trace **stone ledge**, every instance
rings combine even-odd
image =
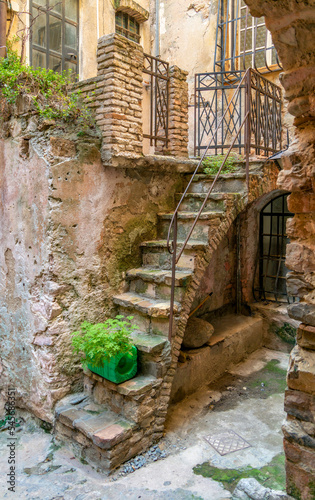
[[[111,391],[113,391],[126,396],[135,396],[143,394],[150,391],[154,388],[158,386],[162,383],[162,379],[156,379],[155,377],[147,375],[148,376],[140,375],[135,377],[125,382],[120,384],[116,384],[103,378],[87,369],[84,370],[85,375],[102,384],[103,387]]]
[[[174,172],[178,173],[189,174],[193,172],[198,164],[198,160],[192,159],[188,159],[185,157],[180,157],[157,155],[151,155],[141,156],[134,155],[130,156],[124,155],[117,155],[102,159],[105,166],[118,168],[133,169],[143,169],[161,172]]]
[[[148,20],[149,18],[149,12],[138,4],[138,3],[133,0],[115,0],[115,6],[116,12],[120,11],[128,14],[134,18],[137,22],[142,23]]]

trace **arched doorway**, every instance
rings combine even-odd
[[[259,236],[259,242],[258,255],[256,263],[255,275],[259,277],[254,280],[253,294],[256,300],[286,301],[290,301],[287,291],[286,284],[286,275],[288,270],[285,265],[286,246],[288,242],[288,238],[286,232],[286,223],[288,218],[293,217],[287,206],[287,198],[289,194],[285,193],[274,198],[263,207],[260,213]]]

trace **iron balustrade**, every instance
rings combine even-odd
[[[207,146],[211,132],[215,129],[214,142],[208,149],[208,154],[223,154],[229,147],[231,139],[238,129],[248,108],[250,117],[249,138],[249,144],[245,144],[245,129],[238,137],[233,148],[240,154],[245,154],[246,146],[249,146],[251,154],[268,157],[282,149],[282,130],[281,117],[282,107],[281,88],[268,80],[252,69],[245,71],[238,71],[207,73],[203,73],[195,75],[195,123],[194,146],[195,156],[200,156]],[[227,114],[224,113],[228,107],[230,95],[236,87],[240,89]],[[217,126],[220,120],[220,127]]]
[[[150,91],[150,134],[143,134],[144,138],[150,139],[150,145],[157,147],[159,142],[164,144],[167,149],[168,144],[169,112],[169,63],[166,62],[156,57],[144,53],[144,64],[143,73],[149,75],[148,87]]]
[[[252,88],[253,81],[252,77],[253,73],[253,69],[249,69],[242,75],[240,75],[240,79],[231,98],[222,111],[221,116],[210,128],[207,134],[210,138],[204,148],[201,157],[195,170],[176,208],[171,220],[168,232],[167,241],[167,247],[170,254],[172,254],[172,273],[169,328],[169,339],[171,342],[173,329],[175,290],[175,280],[176,266],[188,242],[213,189],[230,154],[233,148],[243,148],[245,153],[246,177],[247,190],[249,187],[249,160],[251,152],[251,126],[255,130],[262,130],[261,121],[259,125],[253,123],[254,117],[259,116],[258,110],[259,106],[253,112],[252,93],[253,90],[258,92],[262,91],[264,96],[269,97],[270,93],[267,88],[261,87],[256,83],[254,88]],[[235,109],[235,102],[239,102],[240,94],[245,91],[244,110],[242,114],[238,116],[237,122],[239,126],[235,125],[233,128],[236,134],[232,137],[230,145],[226,145],[227,151],[220,167],[215,177],[186,238],[184,242],[180,243],[180,250],[177,252],[179,245],[177,239],[177,230],[178,214],[181,204],[185,197],[204,159],[214,142],[214,148],[217,148],[217,139],[219,132],[232,116]],[[281,149],[281,129],[280,131],[280,140],[275,143],[275,147]],[[256,140],[255,148],[260,150],[264,147]],[[279,99],[280,125],[281,123],[281,92]],[[265,147],[263,151],[269,151],[269,147]],[[254,72],[260,79],[261,76]],[[234,87],[230,87],[233,92]]]

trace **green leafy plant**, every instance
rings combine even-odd
[[[216,175],[218,172],[224,160],[225,155],[218,155],[212,156],[205,157],[202,163],[204,173],[208,175]],[[237,163],[242,158],[238,155],[234,153],[229,155],[221,172],[223,174],[228,173],[232,173],[238,170],[239,166]]]
[[[18,97],[23,95],[29,96],[33,103],[34,108],[41,117],[48,119],[58,119],[68,122],[73,122],[85,128],[93,125],[93,119],[87,106],[80,99],[80,91],[71,92],[71,86],[73,82],[74,75],[71,71],[66,71],[59,73],[42,68],[34,68],[22,63],[20,58],[16,52],[12,50],[12,43],[8,43],[7,57],[0,59],[0,98],[9,105],[14,105],[17,101]]]
[[[72,342],[75,353],[84,353],[85,357],[81,363],[85,366],[89,363],[99,367],[106,361],[120,353],[126,353],[130,352],[133,345],[131,339],[131,334],[137,327],[131,324],[132,316],[125,318],[118,314],[115,319],[108,319],[103,323],[92,324],[86,321],[81,324],[79,331],[74,332]]]

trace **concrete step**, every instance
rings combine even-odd
[[[171,271],[167,270],[140,268],[138,269],[133,269],[127,272],[127,278],[130,283],[130,292],[137,293],[149,298],[170,300],[171,291]],[[192,274],[191,270],[186,271],[177,271],[175,278],[175,300],[179,302],[183,299],[184,294]]]
[[[168,251],[166,239],[160,240],[149,241],[141,243],[143,267],[150,269],[154,269],[158,268],[162,270],[171,270],[172,256]],[[177,266],[177,270],[180,271],[190,270],[194,269],[195,263],[195,259],[199,253],[206,250],[207,246],[206,242],[197,240],[191,239],[187,244]],[[184,241],[179,238],[178,245],[178,251],[181,248]]]
[[[192,239],[198,240],[207,243],[209,236],[209,227],[214,224],[218,225],[224,216],[224,212],[220,211],[203,212],[200,216],[196,226],[191,236]],[[186,212],[182,211],[178,213],[178,228],[177,232],[179,240],[185,240],[189,232],[196,217],[196,212]],[[173,216],[173,213],[165,213],[163,214],[159,214],[158,229],[158,234],[161,239],[167,238],[170,222]]]
[[[214,187],[212,193],[244,193],[246,189],[246,176],[245,172],[226,174],[221,174],[218,178]],[[194,179],[189,189],[189,192],[194,193],[207,193],[209,190],[216,175],[197,174]]]
[[[78,395],[66,398],[59,403],[56,410],[56,416],[54,432],[57,440],[65,441],[71,445],[76,456],[80,459],[86,460],[93,465],[108,472],[116,468],[124,462],[137,454],[150,444],[150,439],[143,440],[145,431],[133,421],[127,419],[113,412],[104,406],[94,403],[90,398],[83,394],[84,399],[80,402],[76,403]]]
[[[204,209],[207,212],[211,211],[220,212],[225,212],[231,205],[234,201],[240,199],[242,195],[239,193],[223,193],[214,193],[210,195],[208,200]],[[187,193],[185,197],[180,206],[181,210],[186,211],[198,212],[202,205],[207,194],[208,193]],[[180,201],[182,194],[176,194],[177,202]]]

